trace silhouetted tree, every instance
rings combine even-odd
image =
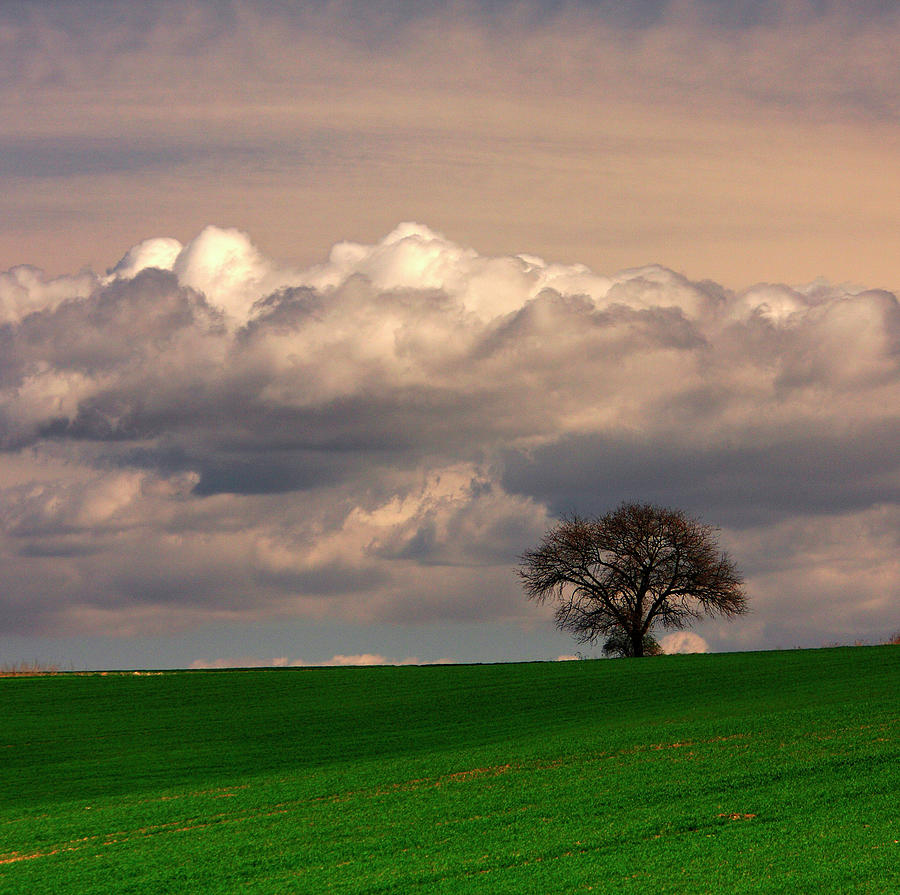
[[[604,638],[604,653],[625,656],[643,656],[661,651],[651,632],[654,626],[681,630],[692,621],[709,615],[736,616],[748,611],[742,576],[725,552],[719,550],[714,528],[675,510],[646,504],[626,503],[600,517],[584,518],[574,514],[565,517],[545,535],[539,547],[522,555],[519,571],[528,599],[557,601],[556,626],[573,634],[582,644]]]

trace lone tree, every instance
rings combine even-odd
[[[610,655],[637,656],[651,655],[662,651],[652,633],[655,625],[666,629],[683,629],[693,620],[709,615],[736,616],[748,611],[742,576],[725,552],[719,551],[714,528],[686,516],[682,511],[645,504],[625,503],[601,517],[585,518],[570,514],[546,534],[538,548],[524,553],[518,571],[528,597],[542,603],[548,598],[559,603],[555,613],[557,626],[572,633],[581,644],[604,638],[604,652]]]

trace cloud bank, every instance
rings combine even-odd
[[[797,286],[764,282],[740,293],[654,265],[607,274],[526,254],[489,257],[420,225],[405,222],[374,244],[338,243],[320,264],[292,269],[266,258],[241,231],[209,226],[184,244],[172,238],[144,239],[106,272],[51,277],[24,265],[0,274],[0,551],[6,572],[0,614],[7,632],[146,634],[217,621],[294,617],[397,623],[485,620],[524,625],[546,623],[547,611],[524,602],[512,571],[519,553],[535,543],[559,512],[600,512],[628,498],[677,505],[723,527],[722,540],[747,574],[753,614],[737,624],[702,629],[710,648],[751,648],[881,636],[895,627],[900,566],[900,304],[892,292],[818,282]]]

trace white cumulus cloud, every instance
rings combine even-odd
[[[163,270],[172,270],[184,247],[177,239],[166,237],[158,237],[144,240],[131,248],[110,271],[110,277],[132,278],[142,271],[148,268],[155,268]]]
[[[661,637],[659,642],[664,652],[669,654],[690,653],[704,653],[709,651],[708,643],[704,638],[690,631],[677,631]]]

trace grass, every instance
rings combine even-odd
[[[0,893],[397,893],[754,892],[900,892],[897,797],[900,786],[900,650],[887,646],[607,661],[482,666],[292,669],[8,678],[0,683]]]
[[[54,664],[49,664],[36,661],[28,662],[5,663],[0,666],[0,677],[32,676],[54,674],[59,673],[59,667]]]

